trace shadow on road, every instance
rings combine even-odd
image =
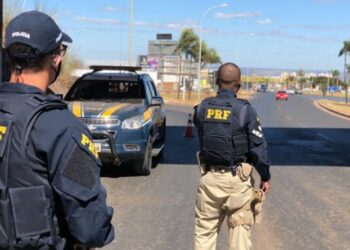
[[[348,150],[350,147],[350,141],[346,142],[346,138],[350,138],[350,129],[322,128],[264,128],[264,132],[268,145],[268,152],[272,165],[285,166],[350,166],[350,154]],[[190,165],[197,165],[196,156],[199,146],[197,130],[193,128],[194,137],[184,137],[186,126],[169,126],[167,129],[166,145],[161,158],[154,158],[154,168],[161,164]],[[113,178],[124,177],[138,177],[133,173],[131,164],[125,164],[119,167],[112,167],[104,166],[101,176],[108,176]]]
[[[326,128],[265,128],[264,132],[268,145],[268,151],[270,159],[273,165],[320,166],[350,166],[350,155],[348,150],[350,142],[345,139],[350,137],[350,129]]]

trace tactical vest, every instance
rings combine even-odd
[[[41,95],[16,94],[5,92],[0,92],[0,207],[0,249],[63,249],[63,240],[58,237],[59,233],[57,219],[55,215],[54,198],[53,192],[48,180],[41,175],[33,171],[37,165],[28,156],[27,148],[29,135],[38,116],[43,112],[54,109],[65,109],[66,105],[58,99],[49,96],[45,97]]]
[[[232,98],[207,98],[201,103],[201,107],[204,111],[203,124],[202,146],[201,151],[205,161],[208,164],[215,165],[232,166],[238,163],[238,157],[241,157],[248,152],[248,144],[246,132],[243,128],[246,110],[248,104]]]

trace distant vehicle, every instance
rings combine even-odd
[[[268,86],[266,85],[261,85],[257,88],[257,92],[259,92],[263,93],[267,92]]]
[[[300,89],[296,90],[295,89],[295,94],[300,95],[304,94],[302,93],[304,92]]]
[[[285,91],[278,91],[276,94],[275,99],[278,100],[283,100],[287,101],[288,99],[288,93]]]
[[[294,95],[295,94],[295,90],[293,89],[288,89],[285,91],[289,94]]]
[[[142,68],[136,67],[98,66],[90,66],[91,72],[87,73],[78,79],[76,81],[65,96],[65,100],[69,102],[69,107],[74,115],[83,121],[91,131],[94,145],[100,156],[102,162],[118,166],[125,162],[131,162],[136,173],[143,175],[149,175],[152,165],[152,157],[160,154],[165,144],[166,126],[166,119],[165,112],[163,108],[163,99],[159,94],[151,77],[147,74],[137,73]]]

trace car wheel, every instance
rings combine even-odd
[[[286,98],[285,101],[288,101],[288,98]]]
[[[151,136],[148,137],[144,158],[141,160],[135,161],[134,166],[135,173],[139,175],[146,175],[144,176],[150,175],[150,173],[152,165],[152,140]]]

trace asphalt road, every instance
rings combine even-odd
[[[350,121],[334,116],[315,107],[312,98],[301,96],[293,96],[287,101],[275,101],[272,93],[261,93],[251,102],[259,114],[269,146],[269,153],[272,163],[272,188],[264,207],[263,222],[255,227],[253,233],[253,249],[261,250],[330,249],[345,250],[350,248],[350,132],[349,127]],[[151,177],[135,177],[126,169],[108,169],[104,171],[102,180],[108,192],[108,202],[115,210],[113,222],[116,228],[116,241],[103,249],[132,250],[185,250],[193,248],[194,213],[195,194],[199,176],[195,158],[198,138],[187,138],[183,136],[188,115],[193,110],[180,106],[167,106],[167,145],[165,149],[164,156],[152,170]],[[225,223],[218,240],[218,249],[225,249],[227,232]]]

